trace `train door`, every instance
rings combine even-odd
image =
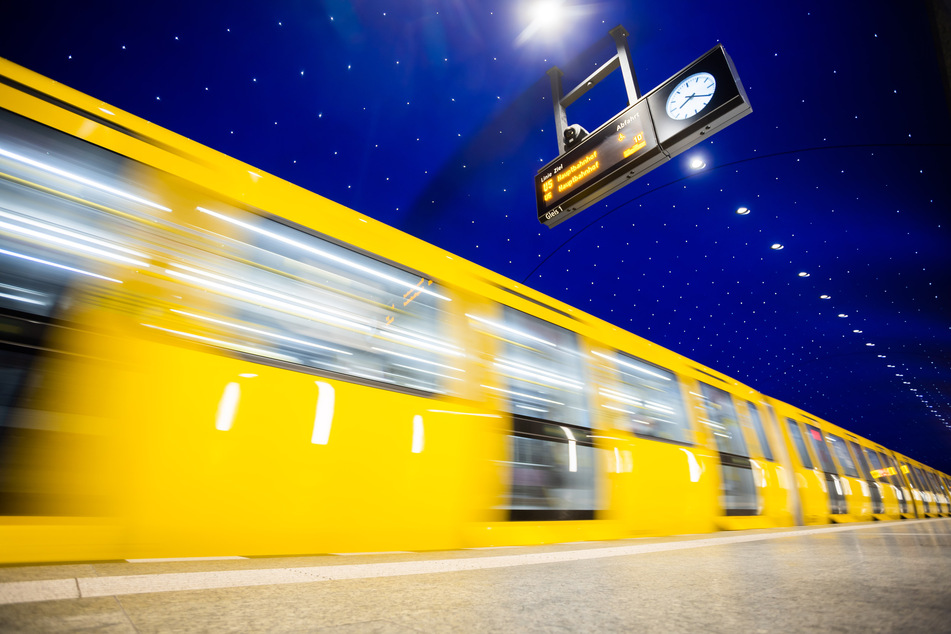
[[[878,515],[884,514],[885,510],[881,487],[872,476],[868,463],[861,447],[853,441],[849,440],[848,444],[850,448],[861,476],[867,484],[872,505],[872,515]]]
[[[769,402],[764,402],[768,414],[767,421],[773,433],[773,437],[779,439],[775,446],[778,459],[781,465],[782,471],[781,486],[789,491],[789,503],[795,525],[804,525],[803,504],[800,488],[797,484],[796,469],[793,464],[790,448],[785,439],[785,435],[780,427],[774,408]]]
[[[803,519],[805,524],[813,524],[826,521],[828,513],[826,509],[825,494],[820,492],[826,489],[825,483],[820,479],[805,441],[800,424],[792,418],[786,418],[787,427],[792,444],[803,470],[797,472],[797,487],[799,491],[803,509]]]
[[[890,454],[881,451],[877,453],[893,486],[895,487],[900,499],[900,511],[903,515],[918,516],[918,509],[911,491],[899,470],[898,464]]]
[[[921,469],[922,474],[929,484],[929,486],[934,495],[936,510],[937,513],[943,514],[947,512],[947,500],[939,483],[936,477],[931,471],[925,469]]]
[[[584,365],[576,333],[507,306],[501,306],[500,318],[492,319],[471,315],[472,324],[494,338],[497,344],[490,364],[494,379],[481,387],[497,396],[511,416],[512,427],[508,437],[508,487],[505,496],[496,507],[507,512],[510,521],[574,520],[593,519],[600,505],[596,482],[596,456],[585,399]]]
[[[762,511],[762,503],[758,497],[749,454],[731,395],[726,391],[701,382],[701,390],[706,418],[700,422],[709,427],[715,439],[720,456],[721,483],[721,505],[726,516],[745,516],[760,515]]]
[[[148,266],[137,251],[130,248],[111,209],[138,210],[140,199],[132,193],[134,186],[123,179],[127,164],[117,155],[0,109],[0,377],[0,516],[98,515],[111,487],[91,487],[83,476],[94,447],[102,447],[102,438],[89,433],[75,433],[70,421],[98,417],[102,411],[86,411],[53,385],[68,385],[74,390],[80,381],[67,378],[71,369],[86,368],[98,350],[87,342],[94,337],[74,321],[78,312],[92,302],[107,302],[119,292],[123,267]],[[87,349],[77,344],[86,339]]]
[[[763,479],[758,488],[762,497],[762,514],[782,524],[787,524],[791,521],[795,522],[797,517],[792,505],[798,505],[798,498],[786,481],[787,475],[786,469],[778,463],[780,459],[775,450],[766,428],[764,418],[757,404],[748,400],[745,404],[749,422],[760,450],[757,456],[761,458]],[[761,461],[754,461],[754,466],[758,465]]]
[[[936,506],[934,503],[934,496],[927,481],[917,466],[903,463],[903,467],[908,468],[911,476],[916,487],[920,493],[926,514],[931,514],[936,512]]]
[[[916,512],[919,516],[930,513],[930,507],[925,494],[913,471],[905,461],[899,461],[899,476],[906,482],[911,491],[911,495],[916,507]]]
[[[861,479],[855,461],[844,440],[838,436],[828,433],[825,437],[827,443],[832,449],[833,456],[838,463],[839,469],[842,475],[843,485],[848,499],[850,491],[854,503],[858,497],[862,499],[857,508],[853,508],[853,514],[857,516],[867,516],[872,513],[871,492],[868,488],[865,481]],[[858,489],[862,493],[857,493],[854,489]]]
[[[814,425],[806,424],[807,435],[819,460],[820,466],[825,475],[829,502],[829,511],[832,515],[848,514],[848,508],[842,482],[833,461],[827,444],[820,429]]]

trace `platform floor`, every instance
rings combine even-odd
[[[951,632],[951,519],[920,520],[507,548],[417,553],[377,553],[296,557],[170,560],[0,567],[0,632],[535,632],[620,631],[633,632]]]

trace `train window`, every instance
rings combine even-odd
[[[836,469],[827,445],[820,430],[815,426],[807,424],[808,436],[815,452],[819,459],[822,470],[828,473],[837,473]]]
[[[615,353],[611,356],[595,352],[597,356],[613,361],[614,369],[613,380],[599,390],[607,420],[617,429],[623,429],[635,434],[685,443],[692,443],[691,431],[687,417],[680,385],[674,373],[623,353]]]
[[[11,126],[0,116],[0,134],[4,135],[0,170],[15,177],[0,183],[0,269],[17,280],[0,274],[0,307],[14,302],[18,310],[51,313],[58,289],[66,285],[79,289],[70,296],[75,303],[94,303],[133,315],[148,331],[286,363],[427,392],[449,392],[462,383],[461,352],[446,334],[449,296],[432,281],[270,219],[208,199],[208,193],[89,144],[21,123]],[[174,192],[176,209],[164,206],[162,197]],[[21,142],[16,136],[25,134],[37,137]]]
[[[750,420],[756,432],[763,455],[766,460],[773,461],[774,459],[765,429],[757,407],[753,402],[747,400],[747,409],[749,413]]]
[[[241,239],[222,240],[218,251],[224,256],[208,263],[190,261],[170,264],[172,275],[215,294],[224,305],[224,315],[193,309],[174,311],[188,323],[183,329],[222,342],[227,347],[289,363],[396,386],[438,393],[452,392],[462,382],[461,351],[448,336],[450,298],[444,289],[430,280],[278,222],[243,211],[218,206],[214,209],[197,208],[211,232],[242,229]]]
[[[907,489],[907,485],[904,481],[899,470],[898,464],[894,458],[889,454],[878,452],[881,458],[881,462],[886,466],[889,473],[890,480],[892,484],[901,488]]]
[[[924,472],[920,468],[916,466],[912,466],[912,469],[919,484],[919,489],[929,492],[933,493],[930,482],[928,480],[925,476]]]
[[[470,314],[471,324],[498,339],[497,355],[493,361],[493,371],[500,380],[500,385],[485,384],[484,388],[504,398],[510,411],[517,415],[582,427],[590,427],[585,400],[585,382],[583,376],[583,360],[578,351],[577,335],[571,331],[506,306],[502,306],[502,323]]]
[[[804,440],[798,423],[791,418],[787,418],[787,423],[790,434],[804,468],[809,469],[813,469],[812,461]]]
[[[941,493],[941,489],[937,482],[933,473],[927,470],[922,469],[922,472],[929,485],[929,489],[935,494],[938,495]]]
[[[872,470],[871,473],[875,478],[884,480],[888,474],[886,472],[883,462],[880,458],[878,453],[870,449],[866,448],[864,451]]]
[[[726,515],[756,515],[761,512],[749,454],[738,420],[732,397],[728,392],[701,382],[701,388],[706,416],[700,419],[701,423],[708,426],[715,437],[720,455],[721,493],[721,504]]]
[[[867,459],[862,447],[852,441],[848,441],[848,443],[856,460],[856,464],[861,476],[867,481],[871,481],[873,480]]]
[[[854,461],[844,440],[832,434],[827,434],[826,439],[832,447],[844,474],[850,477],[859,477]]]
[[[706,418],[701,418],[700,422],[709,427],[713,434],[720,452],[741,456],[748,457],[749,453],[739,424],[731,395],[725,391],[701,382],[701,391],[704,401]]]
[[[511,483],[507,497],[498,508],[509,510],[509,519],[515,521],[537,521],[593,519],[597,509],[596,480],[596,450],[587,430],[530,420],[516,419],[514,433],[508,437],[511,472]]]

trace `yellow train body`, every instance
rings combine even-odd
[[[0,444],[0,562],[440,549],[601,539],[950,514],[948,477],[661,347],[401,232],[0,59],[0,297],[5,386]]]

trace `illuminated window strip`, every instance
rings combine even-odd
[[[550,410],[528,406],[520,403],[515,403],[515,407],[531,411],[543,413],[547,412]]]
[[[37,300],[9,294],[0,292],[0,297],[26,303],[34,304],[43,306],[47,304],[45,302]]]
[[[81,233],[76,230],[42,222],[33,218],[0,210],[0,216],[25,224],[56,233],[68,236],[105,247],[140,258],[147,258],[148,256],[144,254],[122,246]]]
[[[32,229],[1,221],[0,222],[0,228],[26,236],[36,238],[47,244],[59,245],[105,258],[146,268],[150,267],[148,263],[136,260],[87,245],[82,244],[56,236],[48,234]]]
[[[378,338],[386,340],[394,340],[398,341],[421,348],[451,356],[463,356],[462,352],[456,348],[441,345],[394,332],[390,329],[377,335]]]
[[[481,385],[480,387],[505,393],[541,402],[564,406],[564,403],[563,403],[527,394],[516,392],[486,385]]]
[[[353,355],[350,352],[325,346],[307,341],[273,333],[258,329],[234,323],[228,322],[175,309],[170,309],[172,312],[190,317],[236,329],[250,332],[267,337],[283,340],[315,348],[334,352],[346,355]]]
[[[456,415],[469,416],[479,417],[494,418],[499,419],[503,417],[493,414],[475,413],[454,411],[433,409],[429,409],[427,412],[452,414]]]
[[[672,377],[665,376],[636,365],[623,361],[620,357],[620,355],[614,358],[604,354],[592,350],[592,354],[614,362],[620,365],[651,376],[667,381],[672,381]]]
[[[628,396],[605,388],[599,389],[599,394],[613,400],[623,402],[643,408],[652,410],[671,415],[677,415],[676,410],[664,404]]]
[[[462,369],[421,358],[377,347],[371,347],[372,350],[399,357],[447,369],[459,372],[466,372]]]
[[[393,364],[393,367],[397,367],[410,370],[414,372],[418,372],[443,378],[456,381],[462,381],[462,379],[458,377],[453,377],[440,373],[432,371],[422,369],[417,367],[400,364]]]
[[[171,209],[145,199],[114,188],[58,168],[0,148],[0,155],[45,171],[117,196],[135,202],[140,203],[157,210],[171,212]]]
[[[284,310],[289,313],[311,318],[321,321],[335,323],[364,332],[369,332],[370,328],[364,325],[345,320],[317,311],[311,310],[300,305],[272,299],[260,294],[251,292],[232,286],[197,277],[169,269],[165,269],[165,273],[193,282],[202,287],[215,289],[250,300],[266,307],[271,307]]]
[[[292,362],[297,362],[293,358],[282,355],[277,355],[270,351],[207,337],[191,333],[169,329],[150,324],[141,323],[142,326],[152,329],[158,330],[177,335],[210,343],[222,347],[237,350],[271,358],[276,358]]]
[[[196,207],[199,211],[249,230],[303,250],[373,276],[445,301],[451,301],[451,299],[428,289],[398,279],[338,256],[331,254],[298,241],[291,239],[220,213],[212,211],[202,207]]]
[[[486,319],[482,318],[466,313],[466,317],[487,325],[502,331],[507,332],[553,347],[558,348],[556,344],[529,334],[514,328]]]
[[[584,388],[584,384],[580,382],[550,374],[540,369],[515,363],[507,360],[495,361],[494,365],[499,368],[517,375],[537,379],[543,379],[554,385],[559,385],[572,388],[576,390],[580,390]]]
[[[37,258],[18,253],[0,249],[0,253],[38,263],[73,272],[117,283],[124,283],[120,280],[79,269]]]
[[[171,266],[181,269],[240,288],[244,288],[257,294],[273,297],[291,304],[298,305],[323,315],[333,316],[323,307],[301,300],[294,296],[279,292],[257,284],[252,284],[244,281],[220,274],[178,263],[172,261]],[[342,316],[345,323],[350,324],[346,319],[350,314],[342,311],[330,311]]]
[[[44,297],[47,295],[46,293],[26,288],[8,284],[0,283],[0,288],[3,288],[14,291]]]

